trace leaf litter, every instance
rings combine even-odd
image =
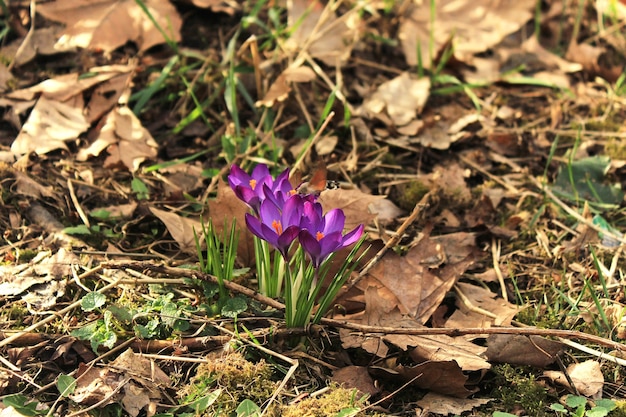
[[[454,2],[391,7],[375,3],[288,1],[283,16],[291,37],[273,32],[276,50],[257,44],[255,18],[276,22],[275,5],[259,8],[243,27],[242,48],[234,54],[230,40],[236,24],[226,19],[211,28],[203,50],[185,54],[187,61],[206,56],[199,66],[176,68],[183,84],[161,84],[148,111],[140,113],[130,110],[136,94],[155,80],[144,65],[159,69],[166,42],[184,44],[206,25],[186,26],[181,22],[200,12],[211,18],[251,13],[243,5],[224,1],[158,2],[102,1],[94,3],[59,0],[35,6],[44,20],[65,23],[63,32],[32,26],[37,38],[26,34],[15,40],[14,61],[2,80],[5,127],[0,142],[3,203],[0,220],[5,229],[0,294],[17,305],[6,317],[17,317],[26,332],[3,340],[1,347],[27,339],[56,316],[26,316],[20,309],[41,314],[58,308],[61,319],[49,338],[29,350],[12,346],[6,365],[34,386],[43,385],[21,371],[29,355],[42,362],[67,358],[62,370],[75,376],[77,383],[64,410],[120,405],[128,415],[155,414],[163,402],[176,405],[167,392],[194,367],[176,359],[191,354],[169,343],[163,352],[173,355],[153,360],[129,349],[108,363],[87,354],[89,343],[69,336],[67,329],[93,329],[101,350],[140,336],[158,342],[175,336],[186,343],[197,337],[207,341],[229,320],[213,310],[212,286],[191,269],[179,268],[186,284],[166,285],[171,277],[131,272],[150,271],[156,262],[132,260],[150,254],[177,264],[194,264],[195,234],[209,217],[219,233],[235,218],[240,236],[236,262],[242,269],[254,267],[254,246],[244,218],[247,209],[219,178],[232,161],[292,163],[305,152],[305,166],[317,158],[339,159],[329,174],[345,183],[341,191],[324,191],[320,199],[326,210],[341,208],[346,214],[346,230],[365,223],[371,236],[380,238],[361,261],[363,269],[337,298],[332,320],[324,321],[332,346],[306,332],[309,350],[320,357],[301,359],[311,371],[288,374],[273,395],[281,397],[303,382],[312,390],[333,373],[335,379],[379,400],[382,390],[407,389],[414,409],[438,414],[459,413],[483,406],[490,400],[486,385],[493,362],[548,368],[543,375],[574,392],[600,399],[606,386],[599,360],[573,361],[565,371],[554,368],[567,344],[529,333],[485,335],[488,330],[521,325],[520,318],[533,307],[533,290],[556,288],[578,314],[560,312],[553,319],[572,328],[586,324],[612,344],[610,329],[619,322],[620,293],[614,291],[623,239],[615,212],[624,204],[619,180],[624,158],[619,143],[623,140],[620,74],[624,68],[605,56],[622,54],[619,37],[609,31],[592,37],[594,25],[605,23],[606,8],[586,16],[583,35],[558,44],[553,22],[574,10],[549,8],[538,13],[544,33],[523,38],[536,2],[509,4]],[[84,230],[87,241],[46,239],[49,231],[21,209],[32,206],[54,215],[71,231]],[[185,135],[175,128],[187,115],[176,114],[169,103],[192,91],[195,122],[202,120],[213,134]],[[251,307],[241,318],[254,327],[278,330],[279,313]],[[254,276],[241,274],[227,287],[275,310],[282,305],[251,292]],[[67,72],[43,72],[43,54],[52,63],[63,52],[100,65],[71,65]],[[215,99],[231,87],[215,81],[230,71],[239,87],[235,103]],[[77,299],[101,290],[106,281],[104,304],[80,312]],[[113,255],[135,267],[121,270],[109,262],[103,271],[87,269]],[[166,143],[175,143],[185,156],[205,154],[169,164]],[[283,354],[288,340],[265,340],[271,356]],[[331,107],[345,116],[343,121],[322,111],[332,91],[337,100]],[[573,301],[591,285],[604,293],[601,298]],[[15,393],[16,383],[5,383],[2,394]],[[429,190],[435,197],[426,205],[419,202]],[[590,206],[603,215],[604,223],[589,214]],[[253,149],[241,146],[253,138],[259,142]],[[552,304],[535,307],[550,316]],[[233,72],[236,64],[248,65],[246,72]],[[317,121],[326,131],[312,136]],[[398,409],[392,395],[384,407]],[[47,383],[59,375],[42,372]],[[140,299],[150,300],[150,307],[141,307]],[[219,401],[221,387],[209,401]],[[54,349],[54,359],[42,353]]]

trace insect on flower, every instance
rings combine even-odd
[[[302,183],[298,178],[294,186],[298,194],[319,196],[322,191],[327,190],[339,189],[339,184],[337,181],[327,180],[327,169],[323,161],[320,161],[312,176],[310,180]]]

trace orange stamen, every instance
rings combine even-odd
[[[317,233],[316,231],[316,238],[319,242],[324,236],[324,234],[323,233],[318,231]]]
[[[272,227],[276,232],[279,236],[280,235],[283,233],[283,228],[281,222],[278,220],[273,220],[272,223]]]
[[[250,186],[252,189],[253,190],[255,189],[257,182],[255,179],[251,179],[249,182]]]

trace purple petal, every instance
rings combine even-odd
[[[300,243],[304,249],[311,257],[314,261],[318,258],[321,252],[321,245],[314,236],[312,236],[310,232],[306,230],[301,230],[298,237]]]
[[[331,210],[324,216],[325,222],[323,231],[325,235],[328,234],[339,231],[340,233],[343,229],[345,222],[345,215],[342,209],[338,209]]]
[[[277,246],[286,250],[291,244],[298,235],[300,231],[299,226],[291,226],[284,230],[283,232],[278,238],[277,242]]]
[[[360,239],[363,234],[364,229],[364,225],[362,224],[361,224],[354,229],[343,237],[342,245],[343,247],[348,246],[354,243]]]
[[[297,194],[289,197],[285,203],[282,210],[282,216],[283,222],[286,227],[294,225],[300,226],[301,219],[303,212],[304,207],[304,203],[301,197]]]
[[[342,232],[333,232],[323,236],[319,241],[321,248],[321,254],[325,256],[333,252],[342,247]]]
[[[249,184],[251,177],[244,171],[236,165],[231,165],[231,172],[228,179],[230,185],[233,190],[235,186],[242,184],[249,186]]]
[[[251,177],[256,180],[260,182],[262,180],[266,180],[267,178],[271,178],[271,175],[267,166],[267,165],[263,164],[259,164],[253,169]]]
[[[259,219],[249,213],[245,213],[245,218],[246,224],[248,228],[253,234],[262,239],[264,239],[263,232],[262,233],[261,223]]]
[[[301,228],[309,230],[312,234],[322,229],[322,211],[320,203],[313,203],[305,200],[303,207],[302,217],[300,221]]]
[[[247,203],[254,198],[258,198],[258,195],[248,186],[249,187],[242,185],[238,185],[234,187],[234,192],[237,197],[243,201]]]
[[[276,177],[273,186],[273,191],[280,191],[284,193],[289,193],[293,188],[289,180],[289,167]]]
[[[278,248],[279,248],[278,242],[279,236],[273,228],[265,224],[261,223],[261,228],[263,235],[263,239],[267,241],[272,245]]]
[[[281,212],[279,208],[273,201],[266,199],[261,204],[259,212],[259,216],[261,220],[261,222],[267,224],[271,226],[272,222],[276,220],[281,220]]]

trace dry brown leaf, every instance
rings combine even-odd
[[[217,13],[223,12],[228,14],[232,16],[237,11],[241,9],[241,5],[235,0],[190,0],[192,4],[198,7],[203,8],[208,8]]]
[[[0,277],[3,281],[0,285],[0,295],[7,296],[14,296],[22,294],[22,299],[27,302],[31,311],[39,311],[46,310],[54,306],[58,298],[64,295],[68,276],[72,273],[72,266],[80,263],[79,257],[62,248],[53,255],[48,252],[41,252],[27,264],[17,265],[0,265]]]
[[[158,387],[167,387],[171,386],[172,382],[166,373],[162,371],[154,361],[134,352],[129,348],[109,364],[112,367],[123,370],[143,385],[153,388],[158,392]]]
[[[0,92],[5,92],[7,89],[7,84],[13,77],[13,75],[9,70],[5,64],[1,63],[0,64]]]
[[[124,377],[122,372],[118,372],[107,367],[103,368],[93,367],[80,363],[78,368],[76,389],[68,396],[71,400],[77,403],[91,405],[102,401],[101,407],[117,401],[118,397],[115,393],[120,384],[124,383]]]
[[[449,43],[451,36],[454,47],[454,56],[461,61],[469,61],[472,55],[486,50],[502,41],[507,35],[516,31],[531,18],[536,1],[532,0],[513,1],[479,0],[442,0],[435,3],[434,27],[431,27],[431,11],[429,2],[423,2],[408,8],[404,18],[401,22],[398,36],[402,43],[402,47],[408,64],[413,66],[418,64],[417,52],[419,47],[421,54],[421,61],[425,68],[430,68],[431,60],[429,53],[431,38],[434,43],[432,52],[434,60],[441,52],[444,46]]]
[[[347,388],[356,388],[362,394],[360,395],[366,394],[370,396],[374,396],[380,392],[380,390],[375,384],[368,372],[367,368],[362,366],[345,366],[334,371],[331,380],[339,385],[343,385]]]
[[[230,186],[222,181],[220,181],[218,185],[217,199],[208,201],[209,213],[216,231],[220,236],[223,231],[223,226],[226,221],[227,228],[235,219],[239,235],[237,255],[238,260],[245,266],[254,266],[254,253],[253,234],[247,229],[245,221],[245,215],[249,209],[242,201],[237,198]]]
[[[422,372],[425,376],[416,379],[412,384],[419,387],[454,396],[464,397],[476,391],[466,387],[467,377],[463,372],[472,371],[483,371],[491,367],[481,356],[485,349],[460,338],[454,338],[443,335],[423,336],[394,334],[389,333],[382,336],[362,335],[346,329],[340,329],[340,337],[344,348],[361,348],[382,358],[387,355],[389,343],[404,351],[408,351],[411,358],[416,364],[415,366],[401,366],[388,363],[389,368],[377,367],[378,373],[399,376],[408,381]],[[380,326],[399,328],[424,328],[421,324],[414,319],[401,313],[386,293],[387,289],[370,286],[365,290],[366,308],[364,313],[349,318],[343,317],[351,322]]]
[[[16,154],[24,154],[32,152],[39,154],[44,154],[57,149],[68,149],[65,142],[76,141],[81,134],[87,130],[90,126],[84,115],[81,107],[77,107],[42,97],[38,100],[29,117],[11,147],[11,151]]]
[[[403,126],[414,120],[421,112],[429,96],[430,90],[430,78],[416,79],[407,72],[405,72],[400,75],[380,85],[378,88],[370,97],[366,98],[357,115],[360,114],[372,118],[376,117],[385,121],[387,115],[395,126]]]
[[[521,335],[496,334],[489,337],[487,341],[488,347],[486,353],[486,357],[492,362],[513,364],[514,365],[526,365],[538,367],[545,367],[553,363],[556,359],[557,354],[563,349],[562,343],[534,335],[529,336]]]
[[[125,411],[132,417],[138,416],[141,410],[147,406],[152,402],[148,390],[138,385],[131,381],[124,386],[124,394],[121,400],[122,405]]]
[[[95,140],[89,147],[78,152],[76,158],[80,161],[84,161],[93,156],[97,156],[106,148],[109,155],[104,163],[104,167],[114,167],[123,165],[134,173],[143,161],[156,157],[158,145],[149,132],[142,126],[140,121],[127,106],[117,107],[107,115],[103,126]]]
[[[425,230],[421,241],[404,256],[400,256],[393,252],[388,252],[357,285],[356,287],[365,293],[368,287],[377,288],[379,292],[375,302],[370,302],[369,312],[379,311],[387,312],[397,307],[402,314],[406,314],[423,324],[427,322],[448,292],[467,268],[474,263],[475,244],[473,235],[466,233],[456,233],[445,237],[429,238],[429,231]],[[385,305],[378,305],[383,299],[387,301]],[[356,295],[350,294],[353,303]],[[337,302],[343,302],[341,296]]]
[[[397,375],[395,379],[399,378],[404,381],[409,381],[417,377],[412,385],[424,390],[457,397],[464,398],[476,392],[478,388],[471,389],[466,386],[469,378],[464,373],[457,363],[453,361],[436,361],[432,360],[413,366],[398,365],[390,369]]]
[[[483,327],[487,328],[493,325],[500,326],[509,326],[512,320],[519,310],[517,306],[508,302],[485,288],[467,283],[457,283],[457,287],[462,293],[464,297],[470,305],[468,305],[457,298],[456,304],[458,308],[446,322],[445,327],[452,328]],[[491,316],[479,313],[476,309],[491,313]]]
[[[607,52],[605,48],[601,46],[595,46],[585,43],[579,44],[575,42],[571,42],[566,53],[566,58],[574,62],[581,64],[585,71],[594,76],[599,76],[611,83],[614,83],[622,73],[624,68],[624,63],[620,61],[618,65],[609,65],[605,62],[600,61],[601,56]]]
[[[131,41],[136,43],[140,51],[144,51],[157,44],[165,43],[166,39],[149,17],[134,0],[57,0],[56,2],[44,3],[37,6],[37,12],[49,19],[61,22],[67,25],[64,33],[56,44],[60,47],[73,46],[83,48],[98,49],[109,52]],[[181,40],[180,31],[182,21],[175,8],[169,1],[155,0],[145,0],[144,4],[148,9],[152,17],[172,41],[177,42]]]
[[[339,140],[338,136],[334,135],[325,135],[315,142],[315,150],[318,156],[323,156],[330,155],[334,150]]]
[[[596,398],[601,398],[602,394],[602,390],[604,383],[604,378],[599,362],[592,360],[588,360],[581,363],[574,363],[567,367],[567,371],[574,385],[580,394],[586,396]],[[570,387],[570,383],[562,372],[558,371],[547,371],[543,374],[550,379],[565,386]]]
[[[460,415],[473,409],[489,403],[492,399],[482,398],[475,398],[471,399],[461,398],[455,398],[438,394],[429,391],[421,400],[415,402],[427,412],[442,415]]]
[[[159,172],[167,178],[163,185],[166,193],[173,195],[181,192],[188,193],[198,189],[203,186],[203,168],[199,165],[181,163],[160,169]]]
[[[96,74],[90,77],[83,77],[82,74],[76,73],[67,74],[46,80],[29,88],[14,91],[6,95],[7,98],[18,100],[31,100],[37,97],[40,93],[42,98],[43,97],[57,101],[65,102],[88,89],[99,84],[118,76],[126,74],[130,76],[134,70],[134,65],[113,65],[109,66],[95,67],[89,69],[89,72]]]
[[[281,102],[286,100],[292,90],[290,83],[295,82],[300,83],[312,81],[316,76],[314,72],[309,67],[302,66],[298,67],[291,67],[284,70],[272,84],[262,100],[258,101],[254,104],[258,107],[264,106],[269,107],[273,106],[276,102]]]
[[[104,368],[89,367],[81,363],[78,372],[76,390],[68,397],[78,403],[89,405],[102,402],[101,406],[121,401],[124,408],[131,416],[137,416],[140,410],[149,404],[160,399],[162,387],[171,387],[171,380],[154,362],[129,349]]]
[[[388,225],[398,219],[398,217],[402,216],[405,212],[397,206],[391,201],[387,199],[381,199],[373,202],[369,204],[369,209],[372,213],[376,215],[377,222],[384,226]]]
[[[108,206],[95,208],[91,210],[91,213],[98,212],[108,212],[109,214],[108,220],[109,219],[126,218],[130,218],[133,214],[138,206],[138,202],[130,202],[132,203],[125,204]]]
[[[364,193],[357,189],[351,189],[349,190],[329,190],[322,192],[318,200],[322,205],[326,212],[333,209],[338,208],[343,210],[346,216],[345,230],[350,230],[361,224],[368,224],[377,216],[371,210],[371,205],[377,201],[386,198],[383,196],[377,196]]]
[[[128,93],[130,88],[129,84],[134,73],[134,67],[128,66],[117,74],[108,71],[105,73],[112,76],[96,86],[86,107],[86,117],[89,122],[93,123],[98,120],[113,108],[119,102],[125,92]],[[106,68],[102,67],[100,69],[104,70]]]
[[[172,237],[178,244],[181,250],[187,253],[196,254],[196,249],[194,235],[194,230],[200,241],[203,241],[202,227],[202,223],[198,220],[187,218],[171,212],[161,210],[154,208],[150,208],[150,211],[163,222]]]
[[[15,40],[8,45],[0,49],[0,53],[4,56],[9,57],[14,57],[14,65],[20,66],[29,62],[37,56],[45,56],[69,52],[74,52],[76,48],[71,46],[62,49],[55,47],[56,40],[63,29],[60,25],[53,25],[49,27],[39,28],[35,29],[30,38],[20,38]]]
[[[386,356],[388,348],[384,342],[392,343],[400,349],[409,352],[412,359],[418,363],[429,360],[444,361],[456,361],[464,371],[471,371],[487,369],[491,366],[481,356],[486,349],[460,338],[454,338],[443,335],[419,336],[415,335],[389,334],[382,336],[364,336],[347,330],[340,332],[343,348],[360,347],[371,353],[382,357]],[[404,314],[394,305],[398,302],[391,298],[386,288],[370,286],[365,291],[365,298],[366,306],[365,311],[361,314],[350,317],[345,317],[348,321],[376,326],[381,326],[403,328],[423,328],[424,326],[416,320]]]
[[[360,35],[360,19],[356,9],[348,15],[338,19],[333,11],[318,0],[290,0],[288,4],[288,22],[290,27],[296,27],[285,45],[286,49],[293,51],[306,50],[310,56],[318,59],[330,66],[342,64],[348,59],[354,46]]]
[[[27,196],[37,199],[44,197],[49,198],[55,198],[54,187],[44,185],[33,179],[27,174],[20,171],[13,171],[17,188],[16,190],[16,194]]]
[[[494,47],[495,58],[473,58],[471,62],[473,69],[461,69],[466,82],[494,82],[511,80],[519,77],[517,73],[508,73],[512,69],[522,66],[524,67],[524,77],[530,78],[550,83],[563,88],[568,88],[570,84],[567,74],[582,70],[582,66],[574,60],[570,61],[564,59],[546,49],[540,44],[535,36],[531,36],[518,47]]]
[[[19,113],[27,103],[22,100],[31,100],[41,93],[41,96],[11,147],[12,153],[21,154],[32,152],[42,154],[59,149],[68,149],[66,142],[75,141],[88,129],[93,122],[113,106],[123,91],[122,85],[126,87],[134,69],[133,65],[117,65],[113,66],[97,67],[90,70],[97,75],[82,79],[79,74],[69,74],[45,81],[29,88],[15,91],[7,95],[7,105],[13,106],[14,113]],[[86,113],[82,92],[99,84],[93,93]]]

